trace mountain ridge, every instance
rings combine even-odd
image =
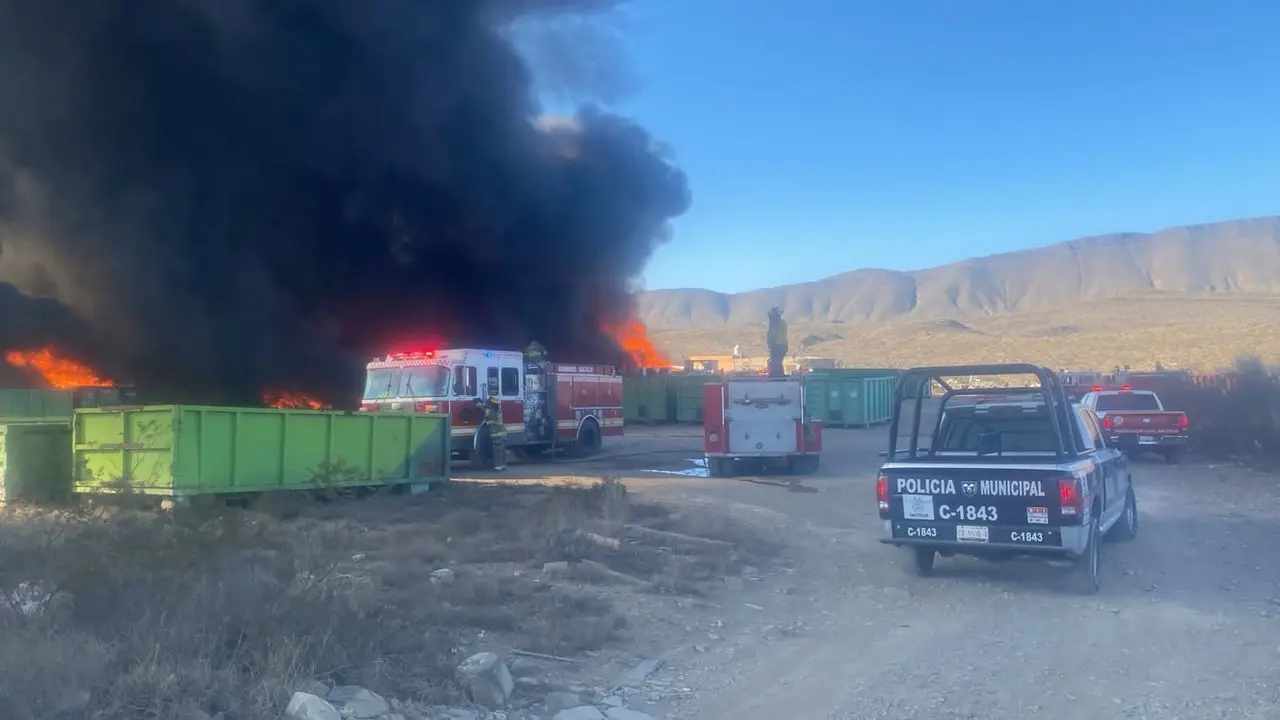
[[[857,269],[808,282],[736,293],[723,293],[695,288],[643,291],[637,298],[637,315],[652,329],[763,323],[769,307],[781,306],[788,321],[806,323],[875,323],[901,319],[925,321],[989,316],[1021,311],[1045,311],[1086,302],[1153,294],[1280,295],[1280,216],[1265,216],[1168,228],[1151,233],[1122,232],[1078,238],[1044,246],[978,257],[916,271]]]

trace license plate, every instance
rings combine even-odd
[[[956,540],[962,542],[989,542],[989,531],[987,527],[983,526],[956,526]]]
[[[1154,436],[1139,436],[1139,444],[1153,444],[1157,441]]]

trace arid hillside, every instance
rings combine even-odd
[[[1274,330],[1280,317],[1280,216],[1167,229],[1153,234],[1116,234],[1068,241],[1041,248],[969,260],[922,271],[859,270],[808,283],[730,295],[700,290],[658,290],[640,296],[640,314],[657,342],[674,356],[728,353],[736,343],[749,355],[763,354],[764,322],[769,306],[782,306],[790,324],[792,352],[837,358],[850,365],[904,365],[935,362],[1031,360],[1062,367],[1152,366],[1157,360],[1169,366],[1209,370],[1230,364],[1240,354],[1280,359],[1280,334]]]
[[[1173,293],[1188,293],[1233,296],[1256,294],[1280,296],[1280,216],[1167,229],[1153,234],[1125,233],[1078,239],[1030,250],[978,258],[920,271],[857,270],[802,284],[730,294],[698,289],[656,290],[640,296],[639,316],[652,329],[761,323],[771,305],[782,306],[790,322],[849,323],[866,321],[960,319],[1026,311],[1044,311],[1112,298]]]
[[[1030,361],[1063,368],[1084,369],[1129,364],[1133,369],[1150,368],[1155,363],[1206,371],[1228,366],[1241,355],[1254,355],[1270,360],[1280,359],[1280,297],[1162,294],[1145,297],[1094,301],[1059,310],[1014,312],[969,319],[899,320],[879,323],[799,322],[790,324],[791,348],[807,355],[836,357],[849,366],[899,366],[969,362]],[[727,354],[736,342],[747,355],[764,355],[764,324],[748,325],[716,325],[697,328],[670,328],[651,331],[656,342],[676,358],[694,354]]]

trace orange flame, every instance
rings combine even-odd
[[[633,317],[620,324],[605,326],[605,330],[628,355],[632,364],[637,368],[656,368],[669,367],[671,363],[667,355],[658,348],[647,335],[647,327],[638,319]]]
[[[328,409],[332,406],[303,393],[267,391],[263,394],[262,401],[266,406],[281,409],[311,409],[315,410]]]
[[[29,369],[40,375],[52,389],[68,389],[86,387],[113,387],[117,384],[112,380],[101,377],[95,370],[74,360],[59,356],[53,348],[47,347],[36,350],[6,352],[4,360],[13,367]]]

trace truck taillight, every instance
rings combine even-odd
[[[880,513],[888,513],[890,508],[889,497],[889,481],[887,476],[883,475],[879,475],[876,484],[876,490],[878,505],[878,509]]]
[[[1102,419],[1102,424],[1104,428],[1108,430],[1112,428],[1112,420],[1108,417]]]
[[[1185,415],[1180,416],[1180,427],[1187,428],[1189,424],[1189,418]]]
[[[1058,479],[1058,486],[1060,505],[1060,509],[1062,517],[1080,517],[1083,505],[1083,495],[1081,491],[1080,482],[1076,477]]]

